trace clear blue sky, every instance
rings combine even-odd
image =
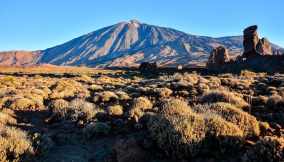
[[[156,25],[170,27],[192,34],[204,35],[216,37],[232,35],[241,35],[243,28],[249,25],[255,24],[259,25],[259,33],[274,42],[284,47],[284,0],[183,0],[1,0],[0,5],[0,51],[20,49],[27,50],[45,49],[98,29],[122,21],[126,21],[132,19],[137,19],[143,22]]]

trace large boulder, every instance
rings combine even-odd
[[[225,64],[230,61],[230,57],[228,53],[228,51],[225,47],[221,46],[218,47],[213,49],[207,63],[207,67],[216,67],[221,66]]]

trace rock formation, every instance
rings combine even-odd
[[[256,47],[257,52],[261,53],[259,54],[268,55],[272,55],[273,53],[271,45],[269,41],[267,40],[269,39],[263,38],[261,39],[260,39],[257,45],[257,49]]]
[[[230,61],[230,57],[228,53],[228,51],[225,47],[221,46],[220,46],[216,48],[212,51],[207,63],[207,67],[212,67],[221,66]]]
[[[256,51],[256,48],[259,41],[258,33],[257,32],[257,28],[259,28],[255,25],[253,26],[251,26],[247,28],[243,31],[244,36],[243,41],[244,50],[244,54],[253,53],[257,52]]]
[[[243,40],[244,52],[243,56],[245,57],[249,57],[257,55],[272,55],[272,48],[270,42],[265,38],[260,39],[257,32],[257,25],[254,25],[247,28],[243,31],[244,36]]]
[[[156,71],[158,67],[156,62],[151,63],[149,62],[142,62],[139,67],[139,70],[143,73],[155,72]]]

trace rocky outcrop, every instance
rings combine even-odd
[[[220,46],[216,48],[212,51],[207,63],[207,67],[216,67],[221,66],[229,62],[230,61],[230,57],[228,53],[228,51],[225,47],[221,46]]]
[[[261,39],[260,39],[258,43],[256,48],[257,52],[258,52],[263,55],[272,55],[273,53],[271,45],[269,41],[267,40],[269,39],[263,38]]]
[[[251,26],[247,28],[243,31],[244,38],[243,39],[244,55],[250,54],[252,53],[256,53],[256,48],[259,41],[258,33],[257,32],[257,28],[259,28],[255,25],[254,25],[252,26]]]
[[[243,31],[244,37],[243,43],[244,49],[243,57],[249,57],[257,55],[272,55],[272,47],[269,41],[265,38],[260,39],[257,32],[257,25],[254,25],[247,28]]]
[[[155,72],[158,68],[157,63],[155,62],[152,63],[148,62],[142,62],[139,67],[139,70],[143,73]]]
[[[234,61],[229,59],[228,53],[224,47],[219,47],[213,50],[209,58],[207,63],[207,67],[209,72],[225,73],[227,72],[232,73],[238,73],[242,70],[249,70],[259,72],[275,73],[276,72],[284,73],[284,68],[283,70],[284,62],[284,55],[280,55],[281,52],[276,55],[276,50],[272,46],[269,41],[265,38],[260,39],[257,32],[257,26],[255,25],[247,28],[243,31],[244,35],[243,43],[244,51],[243,55],[238,56]]]

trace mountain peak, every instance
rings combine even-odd
[[[140,27],[141,24],[140,21],[136,20],[137,19],[133,19],[129,21],[128,24],[131,25],[132,25],[137,28]]]
[[[139,20],[135,19],[133,19],[129,21],[129,23],[134,24],[141,24]]]

